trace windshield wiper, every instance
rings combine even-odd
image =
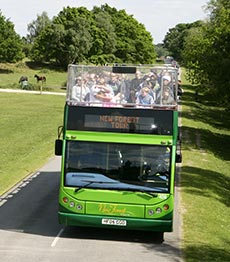
[[[92,184],[94,183],[101,184],[116,184],[120,182],[116,182],[102,181],[87,180],[82,180],[80,181],[88,183],[84,185],[79,187],[76,189],[75,188],[75,192],[77,192],[82,189],[85,188],[86,188]]]
[[[113,187],[108,189],[114,190],[119,190],[128,191],[139,192],[144,193],[151,196],[152,197],[156,197],[159,195],[156,193],[141,189],[126,187],[128,188],[122,187]],[[91,184],[95,183],[98,184],[118,184],[121,182],[109,181],[102,181],[86,180],[82,180],[80,181],[88,183],[75,189],[75,193],[84,188],[88,188]],[[101,188],[104,189],[106,189],[105,188]],[[107,189],[109,188],[106,188]]]
[[[152,192],[141,189],[127,188],[128,189],[124,188],[123,190],[131,191],[136,192],[144,193],[153,197],[157,197],[159,195],[156,193]]]

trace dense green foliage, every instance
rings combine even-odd
[[[114,8],[109,7],[107,4],[101,7],[102,10],[110,15],[113,26],[114,25],[117,38],[116,49],[115,54],[116,58],[118,58],[120,62],[131,63],[150,64],[154,62],[156,56],[153,44],[153,40],[149,32],[147,32],[143,24],[138,23],[138,21],[131,16],[126,14],[125,10],[118,11]]]
[[[195,21],[197,22],[184,24],[182,23],[177,25],[173,28],[169,29],[169,31],[166,35],[163,42],[164,42],[164,47],[170,52],[176,61],[182,62],[182,52],[184,48],[186,36],[187,36],[190,29],[200,27],[203,22],[201,21]]]
[[[38,61],[45,61],[49,62],[53,60],[58,64],[63,65],[64,68],[70,63],[74,63],[83,62],[86,55],[90,49],[91,45],[90,24],[90,12],[85,8],[71,8],[67,7],[60,12],[58,16],[53,19],[52,23],[42,30],[35,40],[32,50],[32,56],[33,60]]]
[[[37,15],[37,19],[32,21],[32,22],[28,24],[27,28],[29,33],[27,36],[27,38],[28,42],[33,43],[34,41],[39,35],[42,31],[44,29],[51,24],[51,20],[49,18],[47,13],[45,12],[44,11],[41,15]]]
[[[84,7],[74,8],[76,7],[66,7],[55,17],[48,23],[46,17],[38,17],[37,21],[34,21],[30,28],[33,29],[28,38],[34,40],[30,57],[35,61],[43,61],[50,62],[54,61],[64,68],[71,63],[87,63],[102,64],[118,62],[119,63],[153,63],[156,56],[152,38],[149,32],[146,31],[145,27],[130,15],[123,10],[119,11],[105,4],[100,7],[94,7],[91,12]],[[42,28],[41,23],[47,25]],[[37,35],[33,32],[39,32]],[[37,26],[39,30],[35,30]]]
[[[207,6],[207,10],[209,14],[207,21],[200,22],[200,21],[190,24],[179,24],[166,35],[164,42],[165,46],[175,58],[179,60],[187,69],[187,75],[189,80],[199,85],[199,90],[205,90],[214,96],[215,96],[217,102],[224,104],[229,110],[230,90],[230,76],[227,72],[229,71],[230,65],[230,1],[226,0],[211,0]]]
[[[207,90],[215,96],[217,101],[221,102],[229,108],[230,90],[230,76],[227,72],[229,71],[230,65],[230,2],[225,0],[216,0],[210,2],[208,6],[210,13],[209,20],[196,30],[191,31],[185,41],[185,47],[183,51],[183,54],[185,65],[189,70],[190,79],[192,79],[197,83],[202,85]]]
[[[164,58],[169,55],[169,53],[167,49],[165,48],[163,43],[158,43],[160,44],[155,45],[155,51],[157,55],[157,58]]]
[[[1,10],[0,12],[0,62],[16,62],[22,59],[23,58],[23,54],[22,49],[23,45],[20,36],[15,32],[13,23],[11,22],[2,15]]]

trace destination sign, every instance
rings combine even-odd
[[[144,109],[140,110],[119,108],[115,108],[83,107],[79,107],[71,106],[68,108],[67,129],[68,130],[95,131],[96,132],[118,132],[152,134],[161,134],[168,135],[172,134],[172,112],[168,111],[164,111],[156,110],[158,111]]]
[[[154,118],[128,116],[110,115],[104,115],[86,114],[85,117],[84,126],[87,128],[95,128],[116,129],[125,129],[129,130],[131,129],[146,130],[146,129],[150,130],[154,125]]]

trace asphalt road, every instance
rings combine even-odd
[[[0,198],[0,262],[37,262],[49,261],[61,262],[66,261],[70,262],[74,261],[91,262],[115,262],[119,261],[124,262],[128,261],[137,262],[143,261],[148,262],[181,262],[180,241],[180,218],[177,211],[175,212],[173,233],[165,233],[165,241],[161,244],[157,244],[157,237],[148,232],[144,232],[113,230],[65,227],[59,225],[57,220],[58,200],[58,192],[60,173],[60,157],[55,157],[36,173],[24,180],[9,192]],[[178,189],[176,184],[176,211],[178,210]]]

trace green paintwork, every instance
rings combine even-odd
[[[173,224],[172,218],[167,220],[163,220],[159,219],[158,220],[148,219],[142,219],[128,218],[124,217],[119,219],[123,219],[127,221],[127,225],[125,226],[106,225],[102,224],[102,220],[104,217],[99,215],[95,216],[91,215],[84,215],[69,213],[64,213],[60,210],[58,214],[59,222],[61,224],[74,226],[93,227],[97,227],[122,229],[135,230],[151,231],[168,232],[172,232],[173,228],[172,227],[172,222]],[[107,216],[105,217],[108,219],[117,219],[117,217]]]
[[[62,176],[60,185],[59,202],[59,210],[58,217],[61,224],[69,225],[95,227],[103,227],[129,229],[152,231],[170,232],[173,230],[172,226],[173,222],[174,188],[175,164],[175,160],[177,136],[177,128],[178,112],[174,111],[173,115],[174,119],[173,136],[141,134],[102,132],[80,131],[64,130],[63,135],[63,157],[65,154],[65,140],[71,140],[101,142],[110,142],[135,144],[158,145],[172,145],[171,174],[170,194],[163,193],[152,196],[146,193],[138,192],[94,189],[81,189],[76,194],[75,188],[69,187],[64,187],[64,156],[62,159]],[[127,222],[126,226],[105,225],[101,222],[103,218],[112,219],[123,219]],[[68,111],[68,107],[65,107],[64,127],[66,124]],[[164,204],[169,205],[169,210],[164,210]],[[68,203],[63,202],[64,197],[68,197]],[[162,212],[157,214],[157,208],[161,208]],[[150,211],[154,212],[152,215]]]
[[[136,228],[136,229],[157,231],[156,229],[160,224],[163,231],[172,231],[173,196],[169,194],[157,194],[157,196],[151,196],[145,193],[137,192],[114,191],[106,190],[102,190],[82,189],[76,194],[72,188],[65,188],[60,191],[59,200],[59,219],[62,223],[70,225],[76,225],[81,226],[87,222],[88,226],[93,226],[102,227],[101,220],[103,218],[123,219],[130,221],[126,228],[131,229]],[[163,208],[165,204],[169,204],[169,210],[164,210]],[[69,201],[66,203],[62,202],[64,197],[67,197]],[[159,213],[156,212],[157,208],[161,208],[163,212]],[[83,208],[79,211],[79,205]],[[153,214],[148,213],[152,209]]]
[[[171,136],[157,136],[149,135],[145,134],[145,135],[141,134],[141,135],[138,134],[114,133],[96,132],[84,131],[66,131],[66,139],[69,140],[89,141],[106,142],[112,142],[136,144],[159,145],[172,145],[173,140]]]

